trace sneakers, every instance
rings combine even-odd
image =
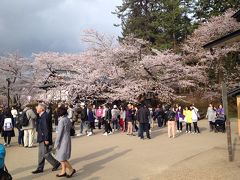
[[[94,133],[90,132],[86,135],[89,136],[90,136]]]
[[[180,132],[178,129],[177,132]]]
[[[102,135],[107,136],[109,134],[106,132]]]
[[[110,132],[109,135],[112,135],[113,133],[114,132]]]
[[[184,132],[187,133],[188,133],[188,131]]]
[[[8,143],[4,143],[4,146],[8,145],[6,144]]]
[[[77,137],[83,136],[83,134],[81,133],[76,135],[78,136]]]
[[[192,131],[188,131],[189,135],[191,132]]]

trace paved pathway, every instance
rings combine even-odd
[[[223,179],[239,180],[240,164],[239,141],[235,141],[235,160],[232,164],[228,162],[226,144],[226,134],[220,133],[209,133],[208,126],[206,119],[199,122],[202,133],[198,135],[181,133],[174,139],[167,138],[167,129],[157,129],[153,131],[151,140],[141,140],[136,137],[132,137],[119,133],[106,137],[101,135],[101,132],[97,132],[97,134],[91,137],[77,137],[72,139],[72,154],[71,163],[77,171],[76,175],[71,179],[101,180],[143,180],[147,179],[151,180],[172,179],[202,179],[212,179],[216,180]],[[30,172],[36,168],[37,158],[37,148],[27,149],[17,146],[15,142],[11,147],[7,148],[7,152],[6,163],[14,179],[24,180],[31,179],[57,179],[55,176],[57,172],[51,172],[50,166],[47,162],[44,173],[37,175],[32,175]],[[232,123],[233,131],[236,129],[236,123]],[[4,141],[1,138],[0,142]]]

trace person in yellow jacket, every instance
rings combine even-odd
[[[184,117],[185,115],[186,129],[186,133],[191,133],[191,129],[192,119],[192,112],[189,107],[186,107],[184,111],[183,112]]]

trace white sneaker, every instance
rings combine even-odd
[[[106,132],[102,135],[107,136],[109,134]]]
[[[179,132],[179,130],[176,131]]]
[[[4,146],[8,145],[6,144],[8,143],[4,143]]]
[[[77,137],[79,137],[83,135],[84,134],[81,133],[77,134]]]
[[[94,133],[90,132],[86,135],[89,136],[90,136]]]
[[[182,130],[178,131],[181,132],[182,132]]]
[[[187,133],[188,133],[188,131],[184,132]]]
[[[190,134],[191,132],[192,131],[187,132]]]
[[[114,132],[110,132],[109,135],[112,135],[113,133]]]

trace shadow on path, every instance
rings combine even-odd
[[[109,148],[108,148],[92,153],[86,156],[77,158],[72,160],[70,160],[70,163],[73,165],[79,162],[80,161],[84,161],[92,159],[103,156],[103,155],[111,152],[119,146],[114,146]]]
[[[80,171],[82,172],[80,172],[78,171],[77,175],[79,175],[74,178],[75,179],[85,179],[93,174],[98,171],[104,168],[104,165],[120,157],[125,155],[126,154],[132,150],[129,149],[124,151],[123,151],[119,153],[117,153],[108,157],[104,158],[105,159],[99,160],[97,161],[84,166]],[[98,178],[97,176],[96,178],[91,178],[95,180],[99,179]]]
[[[45,170],[43,173],[35,175],[31,174],[30,174],[32,170],[35,170],[36,166],[29,166],[27,167],[19,168],[11,172],[12,175],[20,173],[24,171],[29,171],[29,173],[30,175],[22,177],[23,178],[18,178],[16,179],[23,180],[30,179],[39,178],[48,174],[52,173],[53,172],[49,169]],[[104,155],[111,152],[119,146],[112,146],[114,147],[107,148],[96,152],[83,157],[71,160],[70,161],[71,164],[73,165],[79,162],[80,161],[84,161],[92,159],[103,156]],[[118,157],[120,153],[118,153],[115,155],[114,156]],[[98,180],[99,178],[97,177],[93,180]],[[77,172],[75,176],[77,176],[78,172]],[[91,169],[90,167],[89,169]],[[77,179],[79,179],[78,177]]]

